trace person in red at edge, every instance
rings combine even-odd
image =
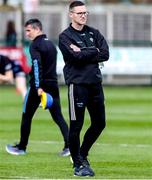
[[[11,84],[15,84],[17,92],[19,92],[22,96],[23,101],[24,99],[27,91],[26,80],[26,75],[21,66],[18,60],[13,60],[6,56],[2,55],[0,55],[0,83],[5,84],[3,83]]]
[[[0,84],[3,83],[8,83],[13,84],[14,80],[13,77],[12,64],[10,62],[9,58],[5,56],[1,55],[0,56]]]

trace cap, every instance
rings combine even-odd
[[[41,96],[41,104],[43,109],[48,109],[52,106],[53,102],[53,98],[49,93],[43,92]]]

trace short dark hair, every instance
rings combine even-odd
[[[75,7],[80,6],[84,6],[85,4],[81,1],[73,1],[69,6],[69,11],[70,11]]]
[[[27,21],[26,22],[24,26],[27,27],[28,25],[32,25],[32,26],[34,29],[38,27],[41,31],[42,29],[42,24],[39,19],[30,19]]]

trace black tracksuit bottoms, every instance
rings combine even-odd
[[[105,113],[104,96],[103,89],[101,83],[96,83],[98,84],[89,84],[91,85],[83,84],[70,84],[68,87],[69,110],[70,114],[70,120],[69,141],[69,146],[72,158],[74,162],[74,167],[79,166],[82,164],[82,157],[85,158],[87,157],[90,149],[101,133],[102,131],[105,127]],[[80,134],[84,121],[85,109],[86,107],[89,113],[91,122],[90,126],[87,130],[83,138],[82,145],[80,142]]]
[[[37,89],[30,87],[24,101],[23,111],[22,115],[22,119],[20,131],[20,138],[19,147],[22,149],[26,149],[26,145],[27,146],[31,128],[32,119],[34,115],[34,114],[39,106],[40,102],[40,98],[37,93]],[[59,93],[59,91],[57,83],[53,83],[49,84],[45,84],[44,88],[42,85],[43,90],[46,92],[51,94],[53,98],[53,104],[49,110],[50,113],[53,119],[59,127],[64,139],[65,145],[65,147],[68,147],[68,134],[69,134],[68,130],[68,126],[62,114],[61,109]]]

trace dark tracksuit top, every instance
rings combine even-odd
[[[49,110],[51,114],[53,119],[59,127],[63,136],[65,144],[65,146],[68,146],[68,127],[63,117],[61,110],[60,103],[59,90],[57,81],[56,64],[57,51],[55,47],[51,41],[47,38],[45,34],[43,34],[36,37],[31,44],[30,49],[30,53],[32,61],[32,66],[30,74],[30,87],[28,92],[25,98],[24,102],[22,118],[21,131],[21,135],[19,145],[20,149],[26,149],[27,143],[28,145],[28,140],[30,133],[32,118],[34,114],[40,103],[40,98],[38,95],[38,91],[37,93],[38,88],[41,88],[46,92],[52,95],[53,99],[53,104]]]
[[[101,133],[105,126],[105,114],[104,95],[103,90],[101,85],[102,77],[101,72],[99,68],[99,63],[109,60],[109,48],[105,39],[101,33],[97,30],[91,27],[85,25],[83,29],[79,31],[75,29],[70,25],[67,29],[62,32],[59,37],[59,47],[63,55],[64,61],[65,61],[64,72],[65,81],[68,86],[68,95],[69,103],[70,121],[69,146],[72,158],[74,162],[74,167],[79,167],[82,163],[82,157],[85,158],[87,157],[90,149],[94,143]],[[80,147],[80,133],[84,120],[84,116],[85,108],[86,106],[90,114],[91,124],[84,136],[83,142]],[[82,50],[79,52],[74,52],[70,45],[72,44],[77,46]]]
[[[66,83],[68,84],[72,83],[77,84],[89,84],[101,82],[102,76],[101,78],[101,74],[98,63],[101,62],[107,61],[109,58],[109,49],[106,41],[99,31],[93,28],[88,26],[84,26],[83,30],[79,31],[75,30],[72,26],[69,26],[61,35],[60,33],[59,42],[59,47],[63,55],[65,63],[64,71],[65,79]],[[73,44],[77,46],[81,49],[81,52],[75,52],[70,48],[70,44]],[[98,52],[97,48],[98,48],[100,52]]]
[[[37,89],[41,87],[42,89],[42,85],[45,83],[53,82],[57,82],[56,64],[56,60],[57,52],[55,46],[47,39],[46,35],[43,34],[35,38],[30,47],[30,52],[32,60],[32,69],[30,73],[31,78],[30,83],[31,86],[36,88]]]

